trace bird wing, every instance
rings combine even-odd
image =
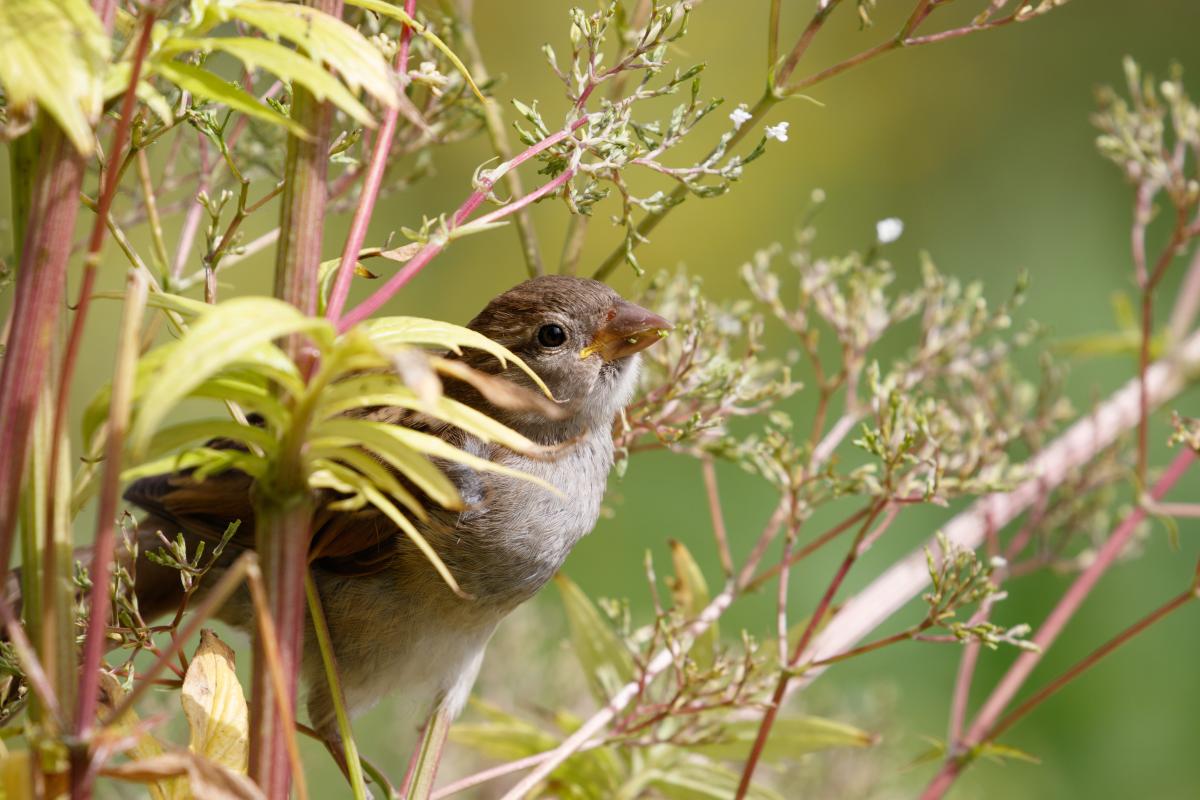
[[[189,470],[143,478],[132,483],[123,495],[124,499],[160,519],[174,524],[187,538],[219,542],[233,522],[241,523],[227,545],[234,550],[255,549],[254,479],[242,471],[230,470],[199,479]],[[404,535],[390,519],[372,505],[354,510],[329,508],[330,504],[347,498],[337,492],[323,491],[318,494],[310,547],[310,561],[341,575],[362,575],[378,573],[388,567],[395,553],[395,538]],[[371,418],[420,430],[447,438],[452,434],[448,427],[413,412],[390,408],[369,411]],[[453,525],[447,514],[402,476],[397,476],[409,491],[423,503],[432,523],[440,526]],[[243,449],[239,443],[224,438],[208,442],[206,446],[215,449]],[[460,481],[451,473],[449,477],[457,485]],[[171,537],[177,531],[162,531]]]

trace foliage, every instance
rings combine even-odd
[[[226,0],[120,6],[110,0],[10,0],[0,5],[0,132],[12,161],[15,286],[0,396],[5,428],[0,464],[0,577],[22,589],[20,613],[0,597],[0,717],[24,738],[0,753],[4,796],[91,795],[97,779],[144,783],[153,798],[275,798],[308,793],[294,738],[296,647],[308,612],[334,699],[344,749],[335,753],[357,798],[368,796],[363,775],[395,797],[381,770],[360,761],[318,592],[287,570],[305,572],[316,497],[338,512],[377,508],[422,551],[454,591],[458,581],[418,531],[419,493],[448,511],[465,507],[444,469],[457,464],[538,481],[421,430],[442,424],[519,453],[546,456],[546,449],[442,391],[443,377],[467,382],[496,405],[552,416],[554,403],[443,355],[474,348],[541,379],[504,346],[450,322],[373,314],[457,239],[515,224],[529,273],[545,271],[529,214],[533,202],[556,201],[568,226],[560,272],[578,273],[589,223],[602,208],[620,231],[620,245],[593,273],[603,279],[621,262],[643,276],[636,250],[684,200],[725,196],[789,133],[786,121],[760,129],[771,107],[881,55],[1033,20],[1063,0],[987,2],[966,25],[929,30],[948,2],[916,0],[898,31],[840,62],[797,76],[811,44],[834,13],[845,13],[870,36],[877,3],[821,1],[790,50],[781,50],[782,2],[770,3],[764,95],[720,120],[685,45],[693,2],[611,0],[567,14],[564,40],[541,51],[564,96],[515,101],[515,153],[470,23],[471,4]],[[590,713],[548,690],[515,712],[479,699],[476,719],[454,726],[451,740],[506,764],[440,790],[449,793],[508,771],[530,770],[506,796],[779,798],[795,788],[757,770],[760,760],[783,770],[878,743],[848,707],[819,715],[793,698],[825,669],[898,643],[947,644],[964,652],[949,732],[916,760],[941,763],[928,794],[937,798],[973,759],[1033,759],[996,739],[1010,724],[1117,647],[1196,596],[1196,582],[1004,716],[1005,707],[1104,570],[1117,558],[1135,556],[1151,515],[1167,523],[1196,509],[1162,500],[1199,452],[1196,420],[1176,414],[1172,443],[1185,446],[1161,475],[1151,468],[1147,443],[1153,408],[1181,391],[1199,360],[1200,258],[1194,258],[1165,331],[1154,331],[1154,301],[1162,279],[1200,235],[1200,114],[1176,71],[1160,86],[1127,61],[1127,98],[1101,91],[1098,148],[1134,184],[1133,271],[1142,301],[1117,304],[1119,330],[1058,346],[1068,356],[1138,352],[1134,385],[1095,413],[1110,429],[1096,431],[1062,396],[1064,368],[1046,353],[1044,330],[1019,320],[1027,279],[998,304],[922,256],[910,276],[885,258],[903,223],[884,219],[871,247],[833,255],[820,252],[811,219],[825,193],[815,192],[792,247],[762,247],[742,267],[743,297],[717,300],[686,269],[647,278],[640,301],[675,322],[676,334],[648,352],[636,395],[614,430],[618,475],[641,453],[659,450],[700,462],[722,583],[680,541],[670,540],[670,576],[643,561],[654,613],[646,620],[620,600],[595,601],[563,575],[556,579]],[[167,625],[148,625],[134,590],[140,540],[118,501],[121,483],[180,470],[201,482],[235,470],[253,480],[258,528],[274,556],[233,555],[238,522],[207,546],[164,531],[148,561],[178,573],[184,599]],[[848,573],[900,517],[919,507],[966,508],[892,573],[919,574],[923,612],[908,626],[862,644],[861,597],[841,597]],[[486,131],[498,158],[478,166],[461,206],[365,243],[376,199],[431,177],[437,147]],[[74,366],[91,303],[123,300],[113,377],[76,420],[68,418]],[[750,549],[732,545],[718,480],[739,468],[778,499]],[[1007,580],[1043,568],[1079,573],[1042,626],[1003,619]],[[249,705],[233,670],[234,651],[201,626],[234,593],[252,605],[258,628]],[[136,710],[151,685],[177,691],[191,738],[187,749],[168,744]],[[280,240],[275,297],[223,296],[232,268]],[[970,723],[966,703],[979,648],[1018,650],[1015,664]],[[845,548],[816,603],[798,620],[791,573],[829,545]],[[80,295],[65,333],[57,326],[77,210],[91,212]],[[775,592],[770,636],[732,635],[724,612],[767,586]],[[130,279],[121,295],[93,291],[108,236],[122,255]],[[429,793],[441,746],[435,717],[409,776],[417,796]],[[72,522],[94,498],[99,522],[89,567],[72,557]],[[321,262],[324,217],[354,209],[342,257]],[[1173,219],[1156,258],[1146,245],[1160,196]],[[243,233],[274,210],[281,197],[277,226],[248,242]],[[347,307],[352,278],[378,282],[363,302]],[[19,529],[22,574],[8,572]],[[164,217],[183,217],[169,248]],[[190,662],[181,652],[197,632],[201,642]],[[81,422],[79,453],[67,433]],[[51,375],[24,367],[54,361]],[[538,185],[523,191],[521,167]]]

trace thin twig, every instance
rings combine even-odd
[[[490,194],[497,180],[521,164],[535,157],[543,151],[568,138],[592,118],[585,114],[563,129],[551,135],[490,171],[479,180],[476,190],[466,199],[447,223],[446,229],[430,239],[413,258],[382,287],[341,318],[338,324],[339,330],[344,331],[366,319],[398,292],[447,246],[455,229],[461,227]],[[518,210],[546,193],[547,188],[556,189],[573,176],[573,170],[567,170],[546,186],[481,218],[481,220],[495,220]]]
[[[349,292],[358,255],[364,242],[368,226],[376,204],[398,124],[399,110],[398,106],[386,108],[375,138],[358,204],[344,245],[335,280],[326,309],[326,317],[334,322],[338,320],[344,308]],[[395,58],[395,70],[401,81],[407,83],[408,63],[412,29],[405,24],[401,33],[400,45]],[[416,0],[406,0],[405,11],[410,18],[415,14]]]
[[[110,399],[103,475],[89,577],[92,583],[89,598],[89,616],[83,650],[78,701],[74,723],[74,734],[84,740],[94,724],[99,695],[99,671],[105,646],[110,607],[110,578],[115,547],[115,529],[126,431],[131,413],[140,341],[140,330],[148,295],[148,286],[144,275],[135,271],[130,273],[119,333],[117,358]],[[73,764],[73,795],[83,788],[74,777],[75,769]]]
[[[852,543],[812,614],[788,662],[788,667],[792,667],[799,663],[812,637],[823,622],[835,596],[858,557],[859,547],[875,519],[885,508],[886,503],[877,502],[860,527]],[[790,668],[781,672],[775,689],[760,723],[756,737],[742,771],[735,800],[742,800],[749,791],[753,777],[778,713],[782,706],[792,674]]]
[[[734,572],[734,567],[722,508],[714,463],[711,458],[705,458],[701,461],[704,482],[710,514],[722,569],[727,577],[731,577]]]
[[[490,79],[474,32],[473,17],[474,0],[459,0],[458,28],[464,50],[469,61],[469,69],[478,84],[486,84]],[[539,249],[536,233],[529,210],[523,208],[516,213],[515,227],[529,275],[533,277],[545,273]],[[512,150],[505,127],[502,113],[498,104],[490,100],[482,104],[482,111],[487,132],[494,151],[503,162],[512,158]],[[525,194],[519,172],[511,171],[504,175],[505,186],[511,198],[516,201]]]
[[[1139,417],[1138,380],[1134,379],[1040,451],[1026,466],[1032,476],[1012,490],[984,496],[942,528],[951,545],[972,551],[982,543],[988,525],[1005,526],[1031,506],[1046,492],[1061,484],[1072,472],[1112,445],[1116,438],[1136,425]],[[814,639],[810,651],[801,661],[814,661],[852,647],[924,589],[929,580],[925,549],[940,552],[936,539],[896,563],[843,605],[838,615]],[[1151,406],[1156,408],[1183,389],[1189,371],[1200,365],[1200,332],[1183,342],[1171,357],[1155,362],[1146,373]],[[815,680],[824,670],[813,667],[792,683],[793,692]]]
[[[986,735],[986,741],[993,741],[1044,701],[1120,647],[1179,608],[1198,597],[1194,586],[1175,597],[1130,626],[1088,655],[999,720]]]

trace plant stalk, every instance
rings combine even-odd
[[[291,782],[288,743],[294,739],[289,717],[294,718],[305,618],[305,580],[314,504],[303,473],[301,439],[297,438],[294,446],[284,447],[270,486],[261,486],[255,500],[256,540],[267,596],[267,612],[277,632],[285,698],[278,698],[268,670],[265,635],[260,625],[256,632],[251,711],[252,733],[249,772],[269,800],[286,800]],[[328,190],[326,180],[333,121],[332,107],[300,87],[294,87],[292,116],[311,136],[306,141],[289,134],[283,178],[279,239],[274,284],[274,294],[310,316],[316,312]],[[309,375],[315,365],[302,336],[290,336],[284,346],[290,357]],[[340,19],[342,0],[310,0],[308,6]],[[291,713],[284,715],[276,713],[277,702]],[[284,436],[300,437],[295,430]]]

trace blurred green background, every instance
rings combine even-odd
[[[928,250],[944,272],[982,282],[996,300],[1007,294],[1019,269],[1031,272],[1032,290],[1022,315],[1046,323],[1057,338],[1113,329],[1110,295],[1133,290],[1128,241],[1131,193],[1116,169],[1096,155],[1089,119],[1096,85],[1122,83],[1121,58],[1128,53],[1160,76],[1175,59],[1200,94],[1200,5],[1194,0],[1076,0],[1042,19],[976,36],[885,56],[811,90],[819,105],[798,100],[776,107],[768,122],[790,122],[790,142],[773,144],[726,197],[683,205],[656,232],[639,257],[650,272],[687,265],[716,297],[744,296],[737,270],[759,247],[788,241],[813,189],[822,188],[829,198],[818,218],[818,253],[868,247],[880,218],[902,217],[905,235],[887,250],[904,282],[916,276],[918,251]],[[1199,608],[1187,608],[1119,652],[1011,730],[1005,741],[1042,758],[1041,766],[978,764],[960,782],[953,797],[1200,797]],[[879,750],[853,761],[851,769],[880,774],[880,796],[911,796],[932,775],[931,769],[901,770],[927,745],[921,736],[945,737],[950,688],[960,652],[956,647],[901,645],[833,669],[807,692],[805,707],[865,726],[880,725],[885,735]],[[655,454],[635,460],[608,496],[613,513],[574,551],[565,571],[594,596],[628,596],[643,619],[649,607],[641,560],[647,547],[664,566],[669,536],[686,541],[716,583],[719,577],[695,461]],[[1141,558],[1108,574],[1032,677],[1036,687],[1187,584],[1199,549],[1200,523],[1183,521],[1180,550],[1172,549],[1162,525],[1151,528]],[[725,131],[733,104],[757,100],[763,86],[767,1],[709,0],[698,7],[675,64],[707,63],[703,90],[728,102],[692,136],[695,153]],[[538,53],[544,41],[566,51],[567,3],[547,0],[480,1],[476,13],[477,34],[501,101],[538,99],[548,120],[564,108],[561,89]],[[462,240],[431,265],[386,310],[465,322],[492,296],[522,278],[524,268],[513,233],[503,230]],[[491,155],[483,138],[437,151],[437,175],[378,206],[367,244],[381,243],[388,232],[459,205],[475,168]],[[873,30],[861,32],[851,7],[836,14],[796,72],[805,75],[881,40],[898,26],[913,3],[883,1]],[[850,577],[845,596],[930,536],[948,511],[907,511]],[[503,632],[484,673],[511,674],[532,632],[553,643],[564,623],[552,589],[512,620],[525,645]],[[747,549],[773,504],[769,490],[733,470],[720,473],[734,548]],[[109,373],[116,308],[103,305],[92,315],[74,417]],[[1078,408],[1104,396],[1133,375],[1133,358],[1112,357],[1073,364],[1067,389]],[[999,621],[1038,624],[1070,576],[1043,576],[1013,582]],[[397,730],[386,703],[359,723],[361,748],[395,775],[401,774],[408,733]],[[809,612],[828,578],[837,547],[794,571],[791,595],[797,618]],[[773,599],[762,595],[736,605],[723,629],[770,633]],[[568,215],[561,205],[542,204],[534,212],[547,263],[556,264]],[[611,206],[598,209],[582,264],[588,272],[620,239],[606,221]],[[272,256],[264,253],[229,273],[239,292],[269,291]],[[316,798],[344,793],[332,763],[315,748],[308,750]],[[1010,662],[1013,652],[984,653],[975,686],[986,690]],[[783,43],[792,42],[816,3],[785,2]],[[328,219],[326,258],[339,253],[349,219]],[[968,19],[984,2],[964,0],[944,12],[947,21]],[[1154,464],[1166,463],[1166,426],[1160,417],[1154,431]],[[1194,389],[1174,405],[1185,413],[1200,413],[1200,396]],[[613,281],[623,292],[637,289],[631,270],[620,268]],[[1194,476],[1175,490],[1176,499],[1196,498],[1200,483]],[[1161,293],[1166,309],[1182,268],[1178,264]],[[531,709],[538,698],[496,697],[507,705]],[[114,255],[106,282],[117,289],[121,262]],[[913,605],[898,623],[916,622],[922,612]]]

